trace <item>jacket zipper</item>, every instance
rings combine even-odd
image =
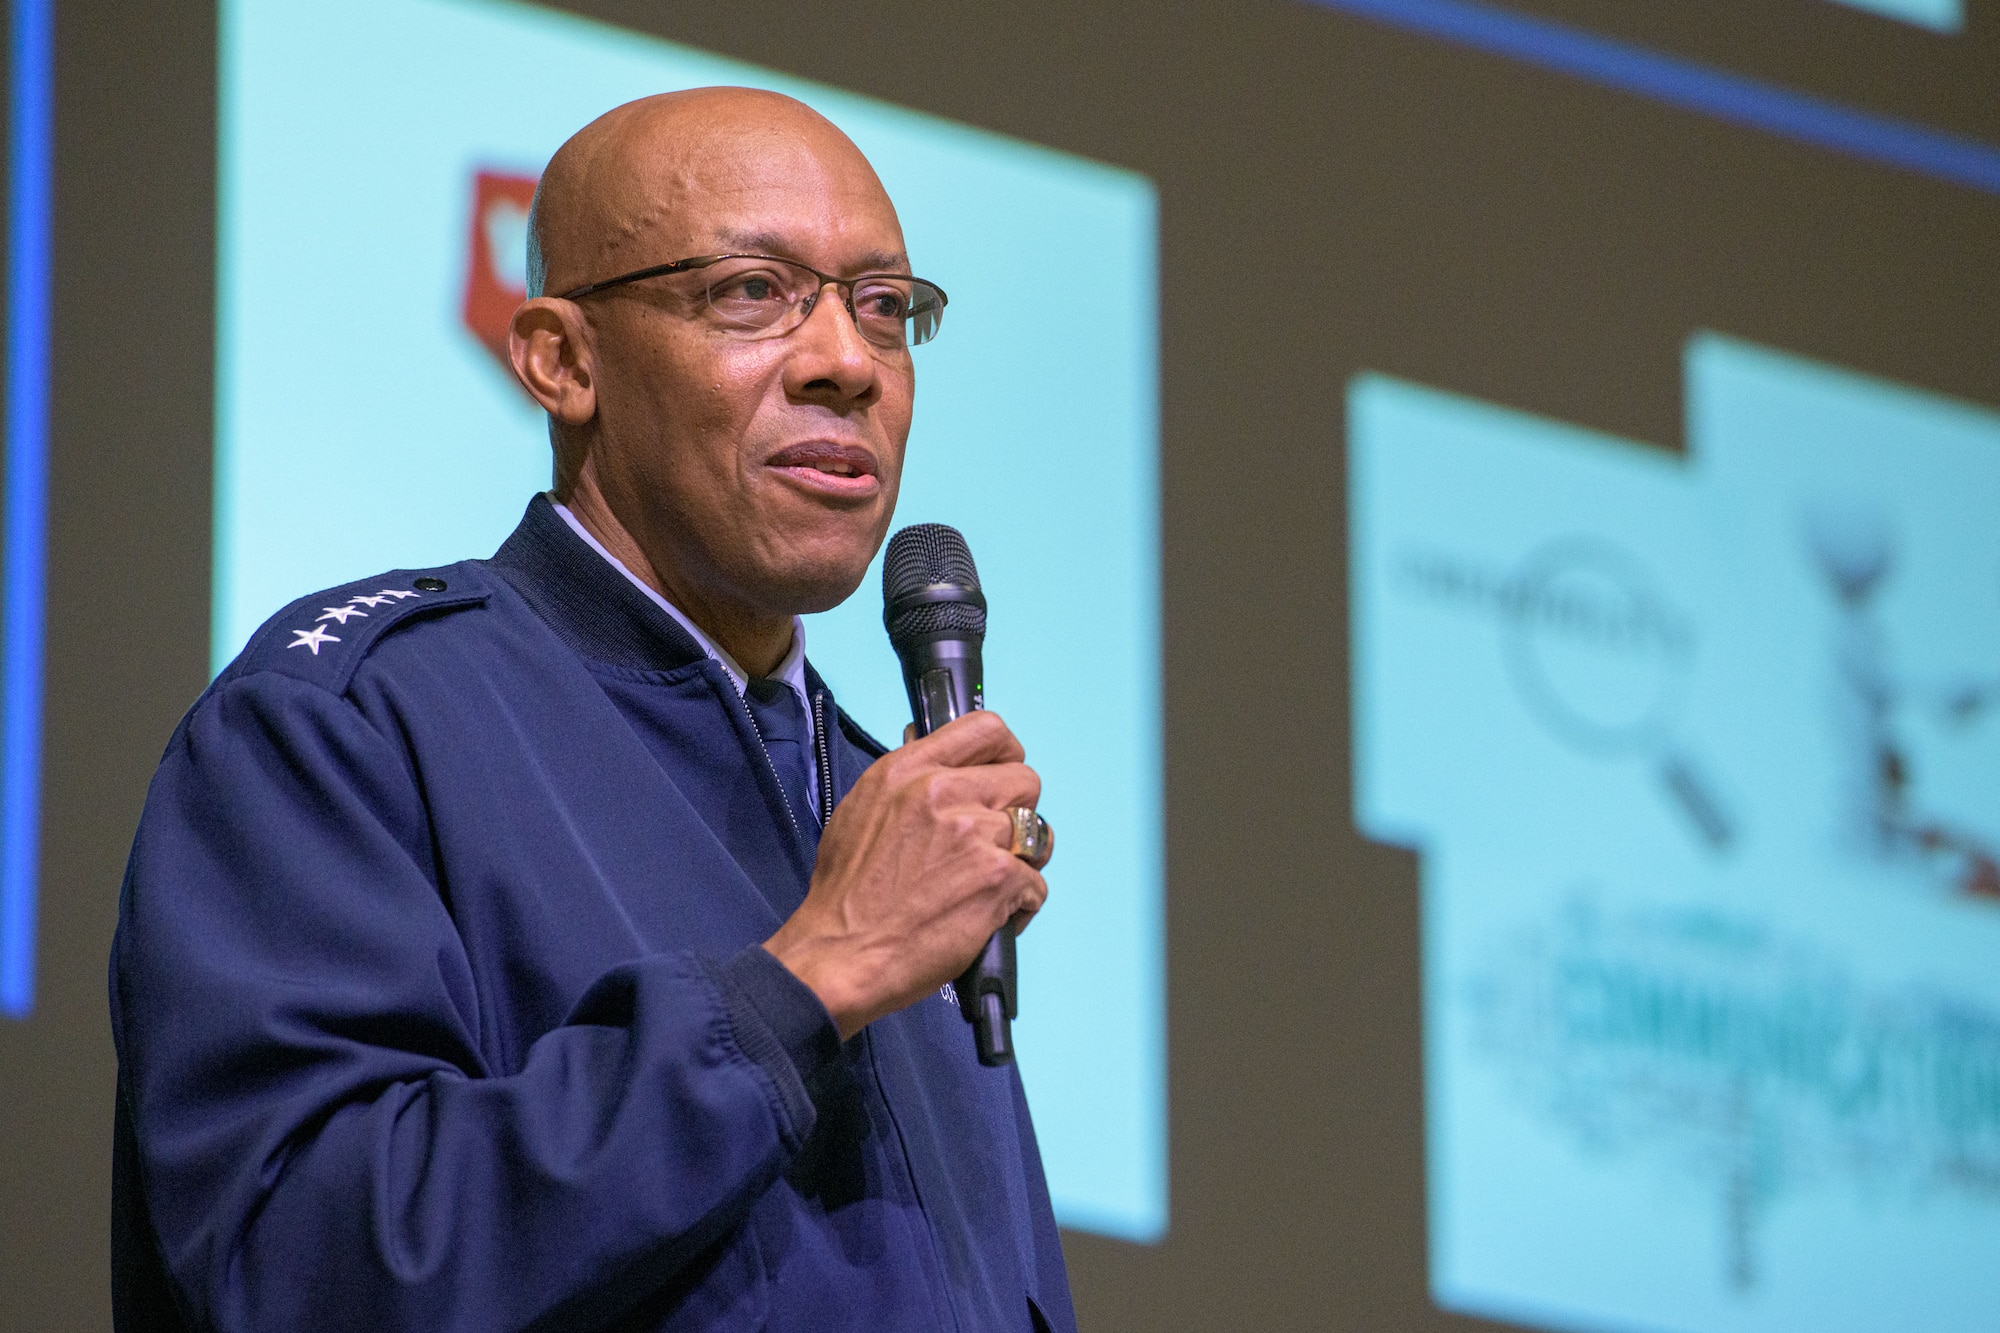
[[[778,791],[788,819],[797,835],[803,838],[803,832],[784,792],[782,781],[774,760],[770,755],[754,716],[745,698],[738,693],[739,705],[754,734],[757,738],[759,750],[765,759],[767,768],[770,772]],[[725,682],[733,692],[733,683]]]
[[[890,1103],[877,1058],[871,1033],[864,1029],[860,1039],[864,1043],[873,1082],[894,1130],[905,1180],[917,1202],[936,1268],[931,1294],[934,1301],[941,1298],[955,1330],[961,1326],[958,1309],[950,1294],[948,1283],[942,1280],[947,1271],[935,1223],[926,1204],[912,1164],[907,1140],[894,1107]],[[834,781],[831,769],[829,731],[825,691],[816,691],[813,696],[813,721],[814,743],[818,764],[818,782],[822,829],[830,821],[834,806]]]
[[[834,805],[834,783],[831,767],[824,691],[816,691],[813,698],[814,737],[817,758],[817,775],[819,780],[820,824],[823,829],[830,820]]]

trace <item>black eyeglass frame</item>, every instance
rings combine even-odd
[[[841,290],[844,304],[851,318],[855,317],[853,307],[853,292],[856,285],[874,279],[890,279],[921,284],[937,294],[940,324],[943,310],[948,304],[948,296],[939,285],[907,273],[875,272],[844,278],[822,272],[794,259],[762,254],[727,253],[692,257],[651,266],[581,286],[559,294],[557,299],[574,301],[603,291],[654,277],[698,271],[731,259],[758,260],[782,264],[811,273],[819,282],[814,293],[802,301],[801,323],[809,317],[820,295],[829,283]],[[907,346],[922,345],[911,341]]]

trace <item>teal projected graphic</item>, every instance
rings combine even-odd
[[[1687,349],[1688,440],[1685,457],[1386,377],[1362,376],[1350,388],[1356,819],[1367,835],[1421,852],[1432,1288],[1445,1307],[1551,1328],[1695,1331],[1922,1328],[1929,1333],[2000,1328],[2000,1293],[1987,1278],[2000,1242],[2000,644],[2000,414],[1711,334]]]
[[[1841,3],[1928,28],[1943,33],[1957,33],[1964,27],[1964,0],[1837,0]]]
[[[527,6],[459,0],[357,0],[339,5],[224,0],[214,661],[219,669],[265,617],[300,593],[379,571],[491,553],[550,474],[544,420],[501,365],[507,314],[522,295],[526,209],[539,167],[568,134],[613,105],[649,93],[719,82],[772,87],[800,97],[841,125],[871,158],[900,210],[915,267],[951,292],[951,318],[937,342],[917,350],[919,393],[898,522],[947,521],[966,533],[992,606],[985,691],[1022,737],[1045,780],[1043,808],[1063,833],[1050,906],[1022,942],[1019,1047],[1058,1216],[1065,1224],[1145,1241],[1166,1228],[1157,492],[1156,199],[1146,178],[714,56]],[[881,736],[899,736],[908,706],[880,620],[879,569],[847,606],[809,622],[809,651],[849,709]],[[1049,320],[1043,284],[1053,255],[1083,256],[1091,272],[1089,318]],[[1075,689],[1074,648],[1091,644],[1093,689]]]

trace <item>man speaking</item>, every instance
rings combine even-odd
[[[896,213],[867,161],[837,129],[797,102],[760,91],[708,88],[624,105],[583,129],[548,164],[531,218],[530,295],[512,321],[512,364],[550,419],[555,481],[492,560],[384,575],[297,602],[269,621],[180,724],[152,786],[125,883],[110,980],[120,1071],[114,1200],[114,1296],[119,1329],[645,1329],[1070,1330],[1075,1326],[1057,1234],[1018,1074],[982,1066],[946,985],[1007,921],[1025,925],[1047,889],[1013,841],[1040,783],[999,718],[974,712],[888,754],[841,713],[804,657],[799,615],[836,606],[860,582],[893,514],[914,396],[911,346],[936,332],[945,294],[912,275]],[[356,391],[367,392],[369,357],[398,355],[392,327],[353,348]]]

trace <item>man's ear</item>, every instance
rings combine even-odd
[[[554,422],[579,427],[596,415],[594,345],[588,325],[575,302],[541,296],[523,302],[512,315],[509,334],[509,354],[514,373],[530,395],[547,411]]]

